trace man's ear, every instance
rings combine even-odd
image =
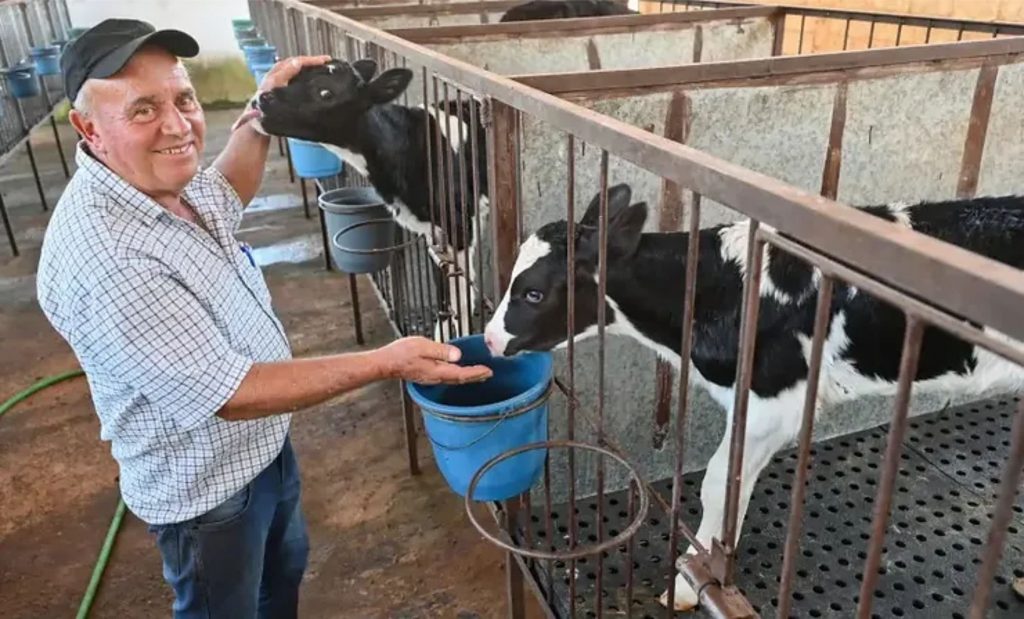
[[[355,60],[351,65],[353,69],[362,79],[364,83],[370,83],[377,71],[377,63],[373,59],[367,58]]]
[[[71,109],[68,118],[69,122],[80,136],[88,145],[90,150],[95,153],[101,153],[106,150],[96,131],[94,122],[87,116],[75,109]]]
[[[394,68],[386,71],[368,84],[367,89],[371,101],[375,104],[381,104],[389,102],[400,96],[407,88],[413,77],[413,71],[403,68]]]

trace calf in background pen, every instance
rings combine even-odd
[[[469,257],[469,280],[475,284],[476,212],[487,212],[486,133],[479,127],[475,147],[471,147],[470,107],[467,101],[454,113],[455,102],[443,111],[437,108],[409,107],[393,103],[407,88],[414,74],[407,68],[391,68],[377,76],[377,62],[363,58],[350,64],[336,59],[324,65],[304,68],[288,85],[256,96],[250,104],[261,111],[257,129],[266,133],[317,142],[340,157],[347,164],[367,177],[400,226],[449,250],[452,257],[466,249]],[[464,335],[468,333],[470,311],[460,312],[459,305],[468,298],[471,309],[475,304],[476,293],[463,277],[449,278],[449,297]],[[445,182],[443,186],[437,175],[429,176],[443,160]],[[472,158],[477,157],[478,180],[473,177]],[[435,337],[447,339],[446,335],[435,330]],[[480,204],[474,204],[474,195],[480,195]],[[448,321],[441,321],[437,329],[443,329]],[[433,166],[428,166],[428,153]]]
[[[765,261],[742,469],[738,529],[742,524],[757,477],[776,452],[795,441],[799,430],[807,378],[819,276],[806,263],[770,246]],[[521,245],[509,287],[485,330],[485,338],[493,355],[505,356],[524,351],[545,351],[565,346],[567,334],[567,243],[575,243],[575,341],[597,334],[598,299],[599,199],[596,195],[570,240],[565,220],[544,225]],[[679,369],[688,233],[641,233],[648,215],[646,203],[632,204],[629,185],[617,185],[608,191],[606,332],[633,338]],[[701,230],[700,234],[690,375],[728,412],[727,433],[708,463],[701,489],[703,515],[696,538],[708,549],[713,538],[721,539],[727,482],[729,439],[737,363],[749,221]],[[869,394],[894,394],[898,376],[905,320],[901,311],[847,285],[836,281],[815,410]],[[864,207],[866,212],[1019,268],[1024,268],[1024,198],[1002,197],[925,204]],[[939,330],[928,327],[924,335],[914,392],[932,390],[970,395],[1021,390],[1024,374],[1018,366]],[[676,577],[674,607],[681,611],[697,605],[697,595],[680,574]]]
[[[501,17],[500,22],[513,22],[570,18],[598,17],[603,16],[638,14],[638,12],[630,9],[623,3],[612,0],[532,0],[523,4],[511,8]]]

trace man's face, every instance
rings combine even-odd
[[[89,80],[88,107],[83,115],[73,110],[71,120],[88,144],[91,152],[112,170],[131,184],[150,196],[178,194],[196,174],[204,144],[205,124],[203,113],[186,72],[175,56],[159,48],[143,48],[138,51],[119,73],[109,79]]]

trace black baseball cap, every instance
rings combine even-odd
[[[171,29],[157,30],[147,22],[131,19],[106,19],[75,38],[65,47],[61,59],[61,67],[66,96],[73,102],[82,86],[88,78],[107,78],[119,72],[138,49],[146,43],[157,45],[180,57],[195,57],[199,51],[199,46],[194,38],[182,31]]]

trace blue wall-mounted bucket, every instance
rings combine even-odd
[[[57,45],[49,45],[47,46],[33,47],[30,51],[30,56],[35,64],[36,72],[40,75],[53,75],[60,74],[60,47]]]
[[[34,65],[21,65],[19,66],[6,68],[2,70],[3,75],[9,87],[9,91],[13,97],[21,99],[34,97],[40,95],[40,89]]]
[[[287,138],[295,173],[298,177],[310,179],[331,177],[339,174],[342,168],[342,162],[338,157],[319,144],[294,138]]]
[[[276,47],[271,45],[257,45],[253,46],[247,46],[242,49],[246,58],[246,63],[252,73],[254,71],[253,67],[258,64],[273,63],[276,61],[277,51]]]
[[[274,62],[262,62],[260,63],[253,63],[250,67],[256,83],[257,87],[261,84],[265,76],[274,65]]]
[[[245,56],[247,62],[248,64],[248,54],[246,51],[246,47],[259,46],[267,45],[267,41],[263,38],[257,35],[253,35],[251,36],[246,36],[238,38],[237,40],[239,48]]]
[[[507,358],[492,358],[481,334],[449,341],[463,352],[459,365],[486,365],[492,369],[494,376],[485,382],[463,385],[423,385],[407,383],[407,391],[422,412],[426,433],[431,443],[438,467],[452,490],[461,496],[465,495],[472,477],[488,460],[514,448],[548,439],[548,399],[552,376],[552,355],[548,353],[529,353]],[[536,483],[543,469],[547,449],[538,449],[522,453],[496,465],[481,477],[471,500],[487,501],[508,499],[527,491]]]

